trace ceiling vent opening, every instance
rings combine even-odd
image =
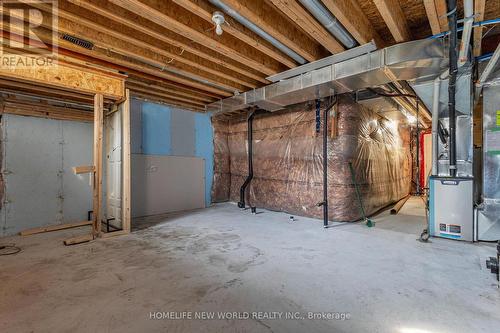
[[[71,43],[86,49],[91,50],[94,48],[94,44],[92,42],[82,39],[81,38],[66,34],[63,34],[61,38]]]

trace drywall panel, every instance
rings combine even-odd
[[[93,159],[92,149],[93,145],[93,123],[88,123],[65,121],[61,121],[62,125],[64,141],[63,150],[63,163],[64,167],[63,186],[64,199],[63,204],[64,221],[69,222],[87,220],[87,212],[92,209],[92,198],[91,175],[87,174],[75,175],[72,169],[75,166],[93,165]]]
[[[73,175],[71,168],[77,165],[85,165],[91,163],[91,157],[92,128],[91,124],[85,123],[37,118],[11,115],[2,116],[2,147],[3,153],[2,166],[5,182],[4,204],[0,210],[1,235],[10,235],[29,228],[52,224],[80,221],[86,219],[87,212],[91,207],[91,194],[88,177]]]
[[[204,173],[205,163],[202,158],[192,157],[164,156],[157,156],[133,154],[131,159],[132,189],[132,217],[145,216],[177,211],[187,210],[205,207],[205,188]]]
[[[167,155],[199,157],[205,159],[205,202],[207,206],[211,204],[211,188],[213,180],[213,132],[210,114],[199,113],[133,99],[131,109],[132,154]]]
[[[214,173],[214,137],[212,123],[210,114],[194,113],[195,121],[195,156],[203,158],[205,161],[205,203],[207,207],[211,204],[211,191]]]
[[[194,113],[183,110],[175,109],[171,109],[171,133],[172,155],[181,156],[195,156],[195,120]]]
[[[171,137],[170,133],[171,115],[171,110],[167,107],[157,104],[146,102],[142,104],[142,111],[141,115],[142,119],[142,153],[152,155],[171,155]]]

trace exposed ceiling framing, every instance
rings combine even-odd
[[[213,13],[219,9],[206,0],[58,0],[59,37],[65,34],[88,40],[95,46],[91,49],[86,49],[60,38],[58,42],[60,59],[97,67],[110,69],[128,76],[127,85],[134,96],[202,112],[206,105],[223,98],[268,84],[267,77],[298,66],[297,62],[273,44],[226,14],[222,36],[216,35],[212,18]],[[318,0],[332,13],[360,45],[373,40],[379,48],[400,42],[424,38],[447,30],[446,0]],[[309,62],[343,51],[345,47],[297,0],[221,0],[228,6],[290,50]],[[500,15],[500,0],[475,0],[475,22],[496,18]],[[36,31],[37,37],[46,44],[51,43],[52,31],[46,21]],[[474,55],[481,55],[481,44],[485,27],[474,28]],[[14,38],[16,33],[22,34],[22,25],[14,25],[2,33],[5,39]],[[0,78],[0,89],[13,90],[12,82]],[[35,93],[27,86],[20,85],[16,88],[25,93]],[[46,5],[38,4],[37,8],[45,13],[51,10]],[[462,1],[459,0],[459,17],[463,16]],[[74,101],[82,101],[87,97],[74,95]],[[4,16],[4,24],[10,19]],[[51,93],[39,89],[39,93]]]

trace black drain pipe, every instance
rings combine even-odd
[[[238,208],[245,208],[245,192],[247,187],[250,183],[253,178],[253,120],[257,111],[252,111],[247,120],[247,131],[248,131],[247,135],[248,145],[248,175],[243,184],[240,188],[240,200],[238,203]]]
[[[455,107],[456,91],[456,80],[458,68],[457,61],[458,56],[457,53],[457,5],[456,0],[448,0],[447,2],[448,18],[450,31],[449,38],[449,85],[448,89],[449,99],[448,105],[449,117],[449,140],[450,144],[449,149],[449,162],[450,176],[455,178],[457,173],[456,156],[456,111]]]
[[[323,201],[317,205],[323,207],[323,224],[324,228],[328,228],[329,221],[329,217],[328,206],[329,208],[328,199],[328,114],[335,105],[337,101],[336,96],[334,100],[328,107],[325,107],[323,117],[323,179]],[[317,101],[317,108],[321,107],[320,106],[319,101]]]

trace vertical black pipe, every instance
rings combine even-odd
[[[457,5],[456,0],[447,0],[448,19],[450,32],[449,37],[449,85],[448,89],[449,101],[448,105],[449,117],[449,133],[450,137],[449,154],[449,162],[450,176],[455,177],[457,173],[456,158],[456,112],[455,108],[456,88],[456,80],[458,68],[457,60],[458,56],[457,45]]]
[[[238,203],[238,208],[245,208],[245,195],[246,189],[249,184],[253,178],[253,121],[255,114],[254,110],[250,115],[247,120],[247,128],[248,134],[247,132],[248,148],[248,175],[243,184],[240,188],[240,200]]]
[[[331,107],[325,107],[324,111],[323,134],[323,208],[324,228],[328,227],[329,220],[328,211],[328,148],[328,114]]]

